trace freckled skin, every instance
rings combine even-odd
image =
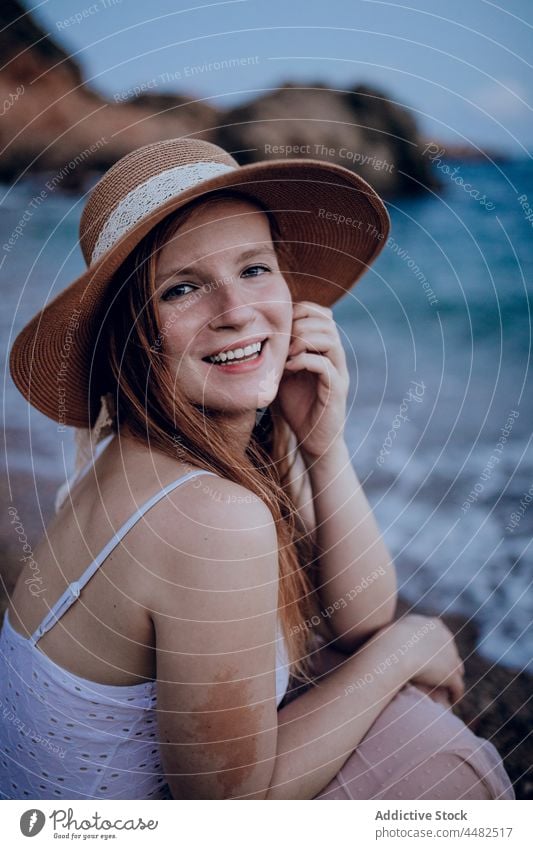
[[[251,686],[244,680],[230,680],[240,675],[235,668],[228,667],[216,674],[214,685],[199,688],[198,708],[188,712],[183,722],[180,744],[183,748],[183,774],[199,775],[195,770],[196,756],[195,747],[204,750],[209,747],[210,768],[208,772],[210,791],[195,793],[194,798],[212,798],[212,774],[216,773],[221,798],[231,798],[246,793],[246,783],[251,776],[260,755],[257,729],[263,726],[261,715],[265,705],[249,706]],[[163,744],[177,745],[167,736]]]
[[[155,294],[161,326],[165,328],[163,348],[173,379],[188,400],[224,414],[236,445],[244,452],[254,427],[257,407],[267,406],[275,397],[287,357],[292,328],[293,312],[292,294],[283,275],[274,246],[268,217],[249,200],[221,198],[196,210],[194,216],[181,223],[175,235],[162,248],[157,259]],[[273,729],[273,698],[258,699],[257,676],[266,675],[267,671],[240,664],[231,656],[234,665],[220,666],[208,658],[198,659],[198,668],[187,673],[187,660],[177,673],[178,661],[168,664],[172,671],[161,688],[165,705],[158,719],[163,730],[163,767],[166,753],[173,789],[185,798],[229,798],[258,794],[258,785],[268,773],[265,760],[272,755]],[[268,340],[258,368],[231,376],[205,360],[205,355],[253,337]],[[213,488],[203,483],[203,491],[211,497],[217,496]],[[213,621],[224,620],[224,611],[213,615]],[[177,643],[167,635],[173,651]],[[163,622],[160,634],[166,633]]]

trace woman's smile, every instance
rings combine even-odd
[[[263,364],[265,360],[265,350],[269,340],[265,338],[263,341],[250,344],[243,346],[237,344],[233,347],[227,353],[223,351],[219,356],[221,361],[215,361],[211,358],[203,358],[203,361],[209,366],[213,366],[221,371],[230,374],[238,374],[254,370]]]
[[[175,375],[176,383],[192,402],[223,411],[233,416],[255,412],[258,406],[266,406],[276,397],[278,384],[272,375],[282,375],[291,336],[293,307],[291,293],[280,269],[267,216],[247,199],[216,199],[201,207],[179,227],[175,237],[166,243],[158,258],[156,280],[161,279],[158,302],[161,325],[168,328],[165,337],[165,351]]]

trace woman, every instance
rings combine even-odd
[[[89,449],[106,433],[107,442],[66,487],[56,515],[35,554],[42,580],[37,587],[21,575],[11,598],[0,641],[6,669],[1,677],[3,794],[9,798],[323,799],[335,798],[514,798],[496,749],[467,730],[449,708],[463,693],[463,668],[451,635],[438,619],[410,616],[395,622],[396,583],[393,565],[352,467],[344,439],[348,370],[330,307],[355,282],[380,251],[390,227],[383,203],[366,183],[344,168],[304,159],[239,166],[224,150],[205,142],[179,139],[146,146],[121,159],[96,185],[81,219],[80,240],[89,269],[23,329],[11,351],[11,372],[18,387],[32,404],[65,427],[90,428]],[[23,720],[23,732],[9,716]]]

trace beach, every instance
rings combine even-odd
[[[393,227],[379,259],[359,284],[333,308],[352,374],[346,433],[355,466],[397,565],[402,604],[440,615],[457,625],[461,650],[467,653],[468,692],[459,711],[477,734],[493,737],[523,798],[531,798],[532,782],[525,756],[531,719],[531,675],[533,668],[533,594],[531,589],[533,520],[532,384],[530,367],[533,243],[528,203],[533,204],[533,169],[527,161],[464,162],[438,168],[443,192],[387,202]],[[15,336],[29,318],[84,269],[76,235],[84,193],[67,193],[47,183],[46,175],[36,175],[13,186],[2,185],[2,331],[10,349]],[[74,447],[72,430],[48,419],[27,404],[8,377],[6,348],[2,349],[5,399],[3,502],[5,506],[0,541],[5,599],[20,569],[28,568],[28,558],[52,515],[55,491],[72,471]]]

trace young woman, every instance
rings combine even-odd
[[[450,711],[463,692],[463,668],[451,634],[439,619],[411,615],[395,622],[396,584],[394,568],[351,463],[344,435],[349,374],[330,305],[354,284],[382,247],[390,225],[383,203],[366,183],[345,169],[305,159],[240,166],[223,150],[205,142],[176,139],[142,148],[120,160],[97,184],[82,215],[80,240],[89,268],[21,331],[11,354],[11,373],[26,398],[60,425],[87,429],[91,452],[103,434],[107,438],[67,487],[34,557],[41,574],[38,584],[23,572],[12,595],[0,638],[3,671],[0,677],[2,792],[7,798],[312,799],[343,798],[515,798],[495,747],[472,734]]]

